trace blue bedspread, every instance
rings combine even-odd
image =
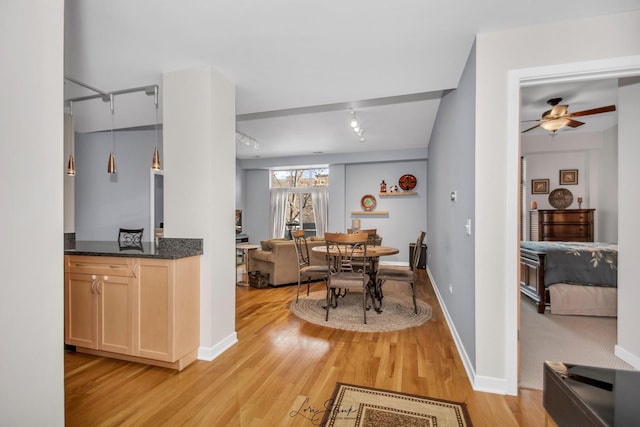
[[[593,285],[609,287],[617,287],[617,245],[597,242],[544,242],[522,241],[520,247],[538,252],[542,252],[546,254],[544,277],[545,287],[557,283],[569,283],[583,285]]]

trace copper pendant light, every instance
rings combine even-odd
[[[114,123],[114,97],[111,93],[109,97],[110,99],[111,123],[111,130],[112,148],[109,155],[107,171],[110,174],[114,174],[117,172],[114,153],[115,147]]]
[[[159,122],[158,115],[158,86],[154,86],[154,93],[155,113],[156,117],[155,124],[155,147],[152,159],[152,170],[161,170],[161,164],[159,152],[158,147],[158,120]]]
[[[67,175],[72,177],[76,175],[74,155],[74,141],[75,137],[74,130],[73,107],[73,101],[69,102],[70,119],[70,123],[71,129],[70,136],[71,140],[70,147],[70,155],[68,160],[67,169]]]

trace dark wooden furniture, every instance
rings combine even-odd
[[[545,312],[545,308],[549,301],[549,291],[545,286],[544,279],[545,257],[544,253],[532,251],[522,248],[520,250],[520,289],[521,293],[527,296],[533,301],[537,308],[537,312],[541,314]]]
[[[637,402],[637,397],[640,392],[640,372],[566,364],[555,362],[545,362],[544,366],[543,389],[543,405],[547,414],[547,425],[568,426],[635,426],[640,418],[640,407]]]
[[[555,209],[551,210],[534,210],[530,211],[530,241],[561,241],[590,242],[594,242],[594,215],[595,209]]]

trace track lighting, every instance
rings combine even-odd
[[[112,145],[111,150],[108,161],[108,165],[107,172],[110,174],[114,174],[117,172],[114,153],[115,149],[114,121],[114,98],[113,94],[110,94],[109,97],[111,116],[111,135]]]
[[[155,147],[152,159],[152,170],[161,170],[161,163],[158,148],[158,125],[159,119],[158,114],[159,116],[158,109],[158,86],[155,86],[154,89],[155,116]]]
[[[259,148],[259,144],[255,139],[248,136],[239,132],[236,132],[236,141],[248,147],[254,146],[252,147],[256,150],[260,149]]]
[[[355,134],[359,137],[360,142],[365,142],[365,138],[363,137],[364,129],[362,129],[357,120],[357,117],[355,112],[352,108],[350,111],[350,125]]]
[[[74,155],[74,144],[75,134],[74,127],[73,108],[73,104],[72,100],[69,104],[70,120],[70,125],[71,129],[70,134],[70,155],[68,160],[67,171],[67,176],[74,176],[76,175]]]

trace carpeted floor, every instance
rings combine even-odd
[[[520,356],[520,387],[542,390],[543,382],[543,362],[546,360],[600,367],[620,369],[633,369],[631,366],[614,355],[614,347],[616,343],[617,329],[617,319],[609,317],[554,315],[549,313],[541,314],[537,313],[536,308],[523,297],[521,303]]]
[[[362,294],[358,292],[349,293],[346,297],[338,299],[338,307],[329,309],[329,320],[325,321],[326,309],[322,307],[326,305],[326,291],[321,291],[312,292],[308,297],[301,292],[300,301],[296,304],[295,300],[291,302],[290,307],[291,312],[298,317],[313,324],[339,329],[355,331],[376,332],[393,331],[421,325],[429,320],[432,314],[431,306],[425,302],[417,300],[418,314],[414,313],[413,303],[409,287],[389,282],[385,286],[385,290],[382,305],[382,313],[377,313],[374,309],[367,310],[367,324],[364,324],[364,318],[362,304]]]
[[[337,383],[330,401],[330,405],[321,425],[350,427],[365,426],[385,427],[414,426],[418,427],[453,426],[465,427],[472,425],[465,404],[384,390],[339,383]]]

